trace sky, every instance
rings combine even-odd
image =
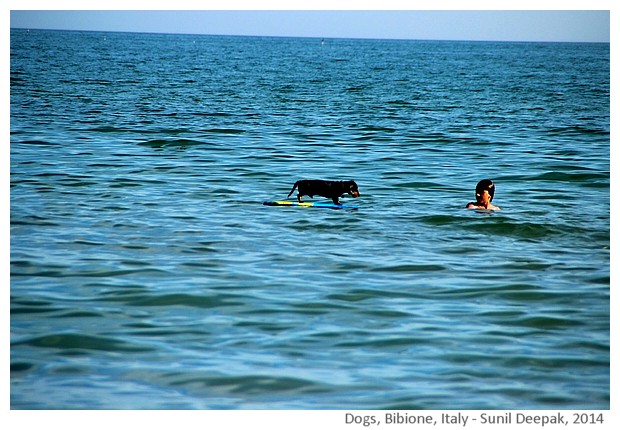
[[[367,38],[392,39],[525,41],[610,42],[610,12],[606,10],[259,10],[161,10],[157,11],[129,10],[10,10],[10,28],[145,32],[232,35],[283,36],[332,38]]]

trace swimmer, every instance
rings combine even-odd
[[[467,204],[466,208],[469,209],[500,210],[500,208],[491,204],[494,194],[495,190],[495,186],[493,182],[488,179],[484,179],[479,182],[476,187],[475,194],[476,192],[476,202],[471,202]]]

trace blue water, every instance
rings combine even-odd
[[[12,30],[10,114],[11,407],[15,409],[184,408],[219,409],[609,409],[610,171],[610,44],[500,43],[268,38]],[[263,201],[285,199],[295,181],[302,178],[355,179],[361,191],[354,210],[262,206]],[[495,204],[503,209],[492,214],[465,210],[479,179],[496,182]]]

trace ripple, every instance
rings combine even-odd
[[[419,265],[413,264],[399,264],[401,265],[396,265],[377,267],[371,269],[371,271],[376,272],[402,272],[406,273],[427,272],[434,272],[446,270],[446,267],[442,265],[432,264],[423,264]]]
[[[564,182],[576,183],[581,182],[587,182],[593,180],[604,180],[608,181],[610,177],[608,173],[598,173],[594,172],[584,173],[575,173],[559,172],[546,172],[537,176],[528,178],[528,180],[541,181]]]
[[[518,222],[507,220],[502,220],[495,223],[475,223],[462,226],[465,230],[483,232],[492,235],[502,235],[515,237],[532,240],[542,240],[554,235],[561,234],[562,230],[556,225],[532,222]]]
[[[61,225],[47,217],[43,217],[35,215],[31,215],[29,216],[23,216],[19,218],[11,216],[11,225],[20,226],[27,226],[31,225],[34,226],[38,226],[57,227]]]
[[[509,325],[532,328],[541,329],[545,330],[550,329],[579,326],[584,323],[568,318],[553,317],[541,315],[539,316],[526,316],[510,320],[503,323]]]
[[[152,351],[153,349],[149,347],[134,345],[128,342],[108,337],[88,335],[72,333],[64,333],[60,334],[51,334],[35,337],[20,341],[12,342],[12,346],[26,345],[35,347],[55,349],[71,351],[76,350],[96,350],[112,352],[143,352]]]
[[[154,139],[142,142],[139,142],[138,145],[145,146],[153,148],[172,147],[178,147],[185,148],[193,146],[197,146],[208,145],[208,143],[201,141],[186,139]]]
[[[606,136],[610,134],[608,130],[606,130],[599,128],[594,128],[582,126],[570,126],[568,127],[562,127],[550,128],[547,132],[553,135],[566,136],[578,136],[584,134],[588,135],[592,134],[597,135],[604,135]]]
[[[331,391],[331,387],[300,378],[290,377],[280,377],[257,375],[225,376],[193,376],[185,374],[180,374],[166,378],[171,386],[195,389],[217,387],[218,391],[223,390],[233,394],[260,395],[273,395],[278,393],[315,394],[325,393]]]
[[[380,349],[389,348],[398,348],[418,346],[418,345],[433,344],[437,343],[439,341],[427,338],[419,337],[386,337],[388,338],[374,339],[367,339],[369,340],[355,342],[347,341],[339,343],[336,346],[344,348],[376,348]]]
[[[36,365],[32,363],[24,362],[16,362],[10,364],[10,371],[11,373],[16,372],[23,372],[31,370],[36,367]]]
[[[58,143],[46,141],[44,140],[22,140],[24,141],[11,142],[12,146],[14,144],[31,145],[50,146],[54,146],[58,145]]]
[[[199,308],[212,308],[234,306],[239,306],[244,303],[238,300],[240,296],[230,295],[213,295],[209,296],[201,295],[184,294],[180,293],[176,294],[165,294],[161,295],[151,294],[134,294],[131,292],[121,292],[107,297],[102,300],[111,301],[120,301],[132,306],[164,307],[175,306],[183,306]]]

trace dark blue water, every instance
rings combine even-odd
[[[11,211],[11,408],[366,409],[604,409],[609,408],[610,172],[610,77],[609,44],[502,43],[296,39],[11,30]],[[283,200],[298,178],[355,179],[361,190],[357,211],[262,206],[264,200]],[[493,178],[497,189],[494,201],[503,211],[487,214],[463,209],[479,179]]]

